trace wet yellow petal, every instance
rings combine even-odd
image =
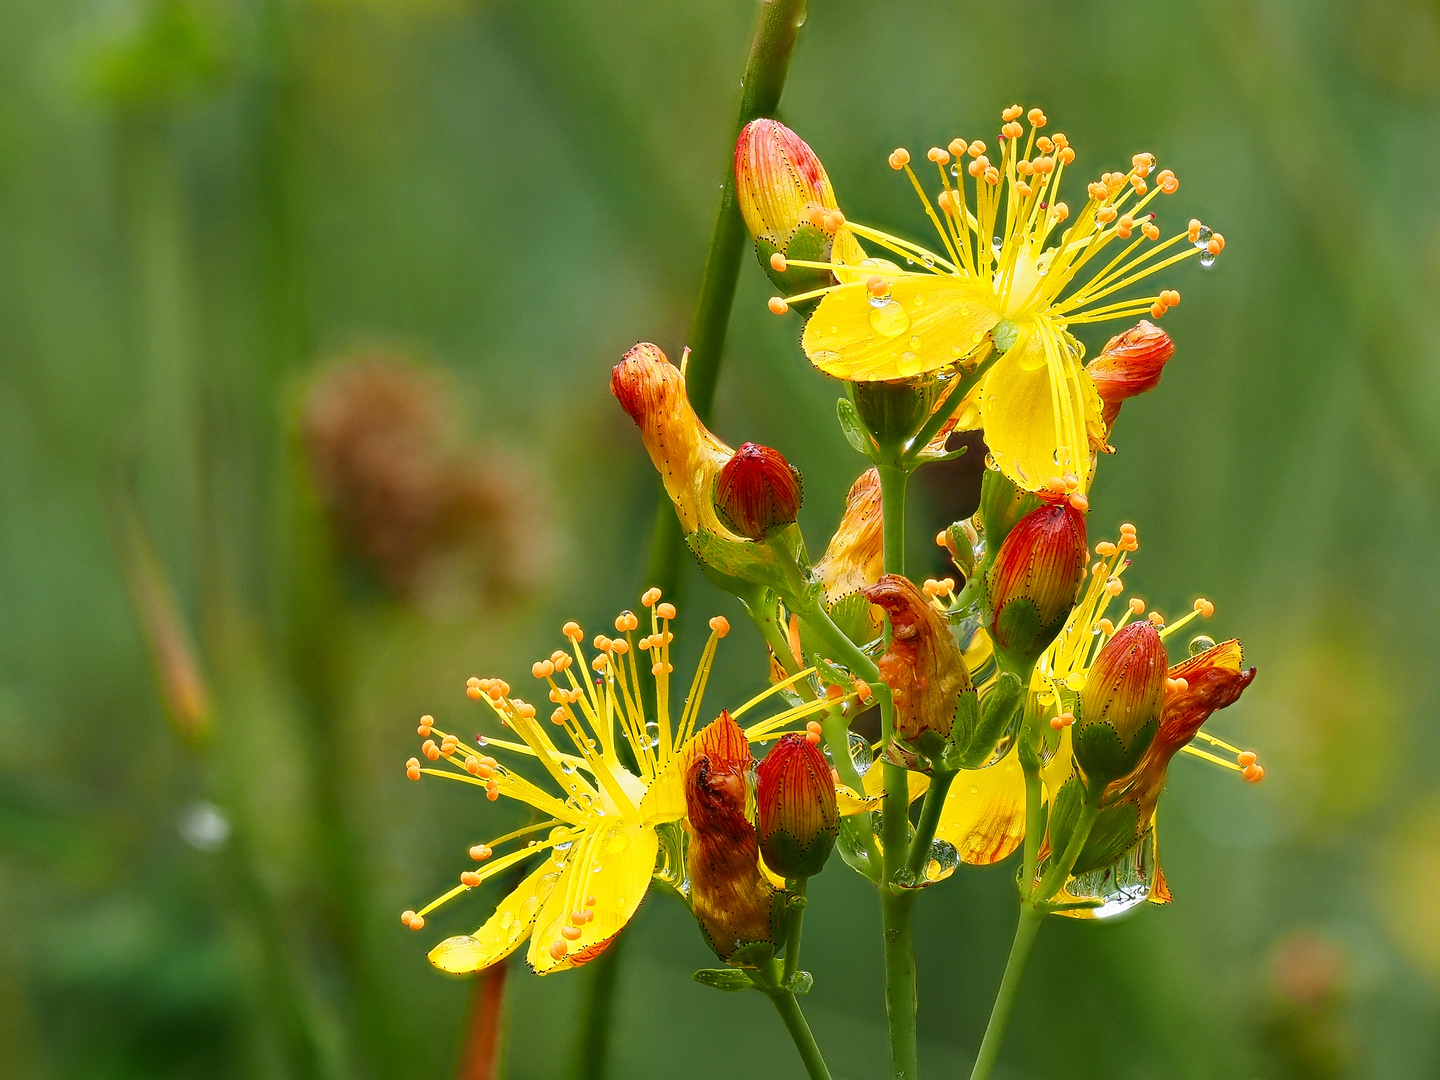
[[[508,956],[528,935],[542,906],[554,890],[562,873],[552,858],[548,858],[500,903],[493,914],[474,934],[450,937],[439,943],[429,954],[430,962],[442,970],[457,974],[481,970]]]
[[[1091,432],[1100,421],[1102,403],[1077,354],[1049,319],[1042,316],[1022,325],[1015,345],[997,361],[985,379],[979,405],[986,441],[998,467],[1015,483],[1029,490],[1040,490],[1060,480],[1067,471],[1075,473],[1082,491],[1089,487]]]
[[[884,792],[883,762],[877,759],[861,778],[867,796],[883,798]],[[909,798],[912,803],[928,789],[929,777],[917,772],[907,772],[908,792]]]
[[[912,275],[893,282],[888,303],[874,306],[864,280],[845,285],[825,295],[806,325],[801,344],[812,363],[826,373],[852,381],[890,380],[938,370],[970,354],[999,319],[993,294],[987,289],[944,275]]]
[[[878,795],[863,797],[844,785],[837,784],[835,788],[838,812],[841,817],[849,816],[863,812],[879,809],[884,796]]]
[[[598,956],[635,913],[649,886],[658,848],[658,837],[652,827],[617,820],[592,826],[575,844],[561,882],[538,913],[527,958],[531,968],[541,975],[577,967]]]

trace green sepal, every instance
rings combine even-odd
[[[864,646],[879,636],[879,632],[871,622],[869,611],[871,605],[861,593],[855,592],[842,597],[826,609],[832,621],[852,642],[859,646]]]
[[[852,384],[850,390],[856,411],[862,425],[878,445],[905,448],[926,423],[934,410],[940,390],[940,382],[933,375],[909,379],[859,382]]]
[[[1084,775],[1089,799],[1092,803],[1097,805],[1106,787],[1111,783],[1129,776],[1138,767],[1158,728],[1158,717],[1153,718],[1137,730],[1127,746],[1112,725],[1104,721],[1084,722],[1082,717],[1078,715],[1072,733],[1072,746],[1075,759]]]
[[[732,967],[749,970],[758,970],[774,959],[777,949],[776,943],[768,941],[746,943],[738,947],[723,959]]]
[[[848,397],[842,397],[837,400],[837,416],[841,430],[849,444],[856,452],[873,460],[877,449],[865,428],[853,402]]]
[[[757,237],[755,245],[757,257],[767,275],[785,297],[828,287],[834,281],[829,271],[808,267],[787,268],[783,273],[775,271],[770,262],[771,256],[779,249],[767,239]],[[787,259],[815,262],[828,261],[830,241],[824,232],[807,223],[799,227],[783,252]]]
[[[1025,682],[1012,671],[1001,671],[985,699],[973,709],[966,708],[963,694],[951,733],[947,762],[952,761],[960,769],[975,769],[984,765],[993,757],[998,746],[1012,738],[1020,720],[1025,696]]]
[[[1085,798],[1085,785],[1078,775],[1072,774],[1061,787],[1052,800],[1049,812],[1048,833],[1052,857],[1057,858],[1065,851],[1076,827]]]
[[[771,589],[787,601],[795,596],[797,564],[802,574],[809,575],[809,562],[798,524],[790,524],[769,540],[761,542],[729,538],[701,528],[686,536],[686,542],[707,578],[719,588],[737,596],[753,593],[755,585]],[[789,603],[792,608],[800,605]]]
[[[720,969],[699,969],[692,974],[692,979],[698,983],[724,992],[738,992],[756,988],[750,977],[742,971],[732,968],[722,968]]]
[[[992,635],[996,650],[1008,658],[1010,667],[1031,667],[1051,644],[1064,626],[1069,614],[1068,609],[1062,617],[1047,625],[1041,623],[1037,606],[1024,596],[1011,599],[995,616]]]
[[[764,837],[762,856],[767,866],[778,873],[782,872],[788,877],[811,877],[822,871],[833,849],[837,832],[822,829],[806,844],[786,830],[778,830]],[[803,898],[794,897],[790,901],[790,907],[803,906]]]
[[[1125,856],[1135,845],[1140,834],[1138,806],[1133,802],[1123,802],[1100,811],[1071,874],[1078,875],[1109,866]]]

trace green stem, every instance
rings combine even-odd
[[[742,128],[754,119],[775,115],[784,86],[800,27],[805,20],[806,0],[765,0],[741,82],[741,101],[724,158],[722,191],[689,340],[690,354],[686,369],[688,398],[702,421],[709,421],[718,379],[726,334],[747,233],[737,202],[732,164],[733,145]],[[671,514],[664,513],[663,501],[652,550],[651,581],[673,597],[678,583],[683,537]]]
[[[922,879],[934,837],[949,790],[957,774],[937,772],[933,776],[924,798],[920,815],[911,843],[906,869],[915,881]]]
[[[1038,762],[1031,764],[1022,754],[1022,767],[1024,774],[1026,805],[1026,827],[1023,856],[1021,886],[1022,899],[1028,900],[1034,887],[1039,847],[1046,824],[1043,815],[1043,787]]]
[[[1031,898],[1032,905],[1048,900],[1061,888],[1082,851],[1098,815],[1098,808],[1087,802],[1082,804],[1075,830],[1062,855],[1052,862]]]
[[[914,892],[895,892],[882,889],[882,914],[884,941],[885,995],[891,1057],[891,1074],[894,1080],[914,1080],[918,1075],[918,1057],[916,1023],[917,1005],[913,918]]]
[[[792,991],[781,989],[765,989],[790,1034],[807,1072],[811,1080],[830,1080],[831,1075],[797,1000]]]
[[[808,878],[800,877],[787,884],[792,896],[802,901],[790,907],[785,947],[784,965],[781,986],[788,986],[790,980],[797,970],[800,952],[803,919],[808,882]]]
[[[622,933],[590,966],[594,972],[586,996],[571,1074],[577,1080],[602,1080],[606,1073],[616,990],[625,937]]]
[[[1028,903],[1021,906],[1019,920],[1004,973],[971,1075],[970,1080],[986,1080],[990,1075],[997,1060],[1025,966],[1044,915]]]

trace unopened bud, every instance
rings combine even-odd
[[[991,636],[997,650],[1016,668],[1029,668],[1064,626],[1085,576],[1088,553],[1084,516],[1068,502],[1044,505],[1024,516],[1007,535],[985,577]]]
[[[790,732],[780,738],[757,768],[757,822],[761,852],[767,866],[776,874],[787,879],[813,876],[822,870],[838,835],[838,808],[830,767],[822,752],[803,733]]]
[[[771,260],[777,252],[790,259],[812,262],[840,261],[853,266],[866,257],[840,215],[832,186],[818,157],[794,131],[772,119],[758,119],[745,126],[737,140],[734,161],[737,201],[749,232],[754,237],[758,256],[768,275],[788,293],[802,292],[831,283],[830,271],[817,268],[790,267]]]
[[[860,381],[852,384],[854,405],[863,424],[880,445],[904,446],[918,433],[932,414],[944,388],[934,377],[885,381]]]
[[[1104,790],[1104,786],[1132,775],[1151,745],[1159,725],[1164,700],[1167,675],[1167,657],[1158,631],[1148,620],[1128,623],[1101,649],[1087,675],[1077,703],[1073,739],[1074,754],[1092,798]]]
[[[766,539],[796,521],[803,498],[801,474],[777,451],[754,443],[744,443],[719,471],[714,481],[713,494],[715,508],[722,522],[734,533],[757,541]]]
[[[1086,367],[1103,403],[1103,418],[1107,427],[1113,424],[1123,402],[1129,398],[1154,389],[1159,383],[1165,363],[1174,355],[1174,345],[1168,334],[1148,321],[1143,320],[1135,326],[1112,338],[1097,358]]]
[[[726,712],[699,734],[685,774],[685,798],[691,838],[687,854],[693,911],[710,946],[722,960],[729,960],[745,947],[762,943],[779,944],[777,893],[761,872],[756,832],[745,815],[752,759],[744,732]]]

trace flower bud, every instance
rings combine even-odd
[[[1084,516],[1067,502],[1043,505],[1024,516],[1005,537],[986,575],[990,634],[997,650],[1012,667],[1028,669],[1061,630],[1073,606],[1085,575],[1088,552]]]
[[[832,607],[861,589],[878,581],[883,571],[883,520],[878,472],[871,467],[858,478],[848,492],[844,514],[823,556],[813,569],[823,585],[826,607]],[[866,603],[864,608],[866,634],[860,635],[868,641],[878,637],[883,627],[883,620],[877,609]]]
[[[830,767],[822,752],[801,733],[791,732],[781,737],[757,768],[757,821],[761,852],[766,865],[776,874],[788,879],[813,876],[822,870],[838,835],[838,808]]]
[[[798,471],[777,451],[748,441],[741,446],[717,474],[713,486],[714,505],[720,519],[732,532],[756,541],[764,540],[796,521],[803,498],[802,480]]]
[[[1143,319],[1137,325],[1110,339],[1098,357],[1086,368],[1103,403],[1102,417],[1107,429],[1112,425],[1126,399],[1154,389],[1159,383],[1164,365],[1174,354],[1174,345],[1167,333]]]
[[[943,618],[916,587],[904,576],[886,573],[876,585],[861,590],[867,599],[885,610],[892,628],[890,645],[876,665],[893,695],[895,736],[932,760],[940,759],[962,707],[968,717],[974,714],[976,692],[959,648]]]
[[[1159,724],[1165,694],[1167,659],[1158,630],[1147,620],[1124,625],[1101,649],[1088,673],[1076,705],[1076,719],[1072,736],[1075,759],[1084,775],[1089,796],[1097,798],[1106,785],[1132,775],[1152,743]]]
[[[743,947],[767,942],[778,947],[779,939],[777,892],[760,871],[757,835],[745,814],[752,760],[744,731],[726,713],[699,734],[685,773],[685,799],[691,840],[686,853],[693,911],[710,946],[722,960],[731,960]]]
[[[829,284],[832,278],[827,270],[812,268],[775,269],[774,255],[814,262],[840,261],[854,266],[864,259],[864,253],[839,212],[834,192],[822,164],[808,145],[786,126],[772,119],[758,119],[745,126],[737,140],[734,161],[737,201],[765,272],[788,294],[806,291]]]
[[[944,387],[936,378],[923,377],[886,381],[855,382],[851,387],[856,410],[867,431],[882,445],[904,446],[920,431],[935,409]]]

